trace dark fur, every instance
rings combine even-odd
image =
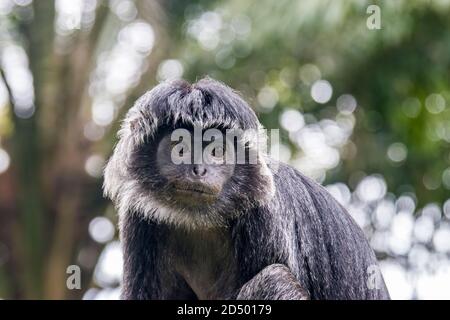
[[[288,165],[277,163],[260,153],[257,165],[237,165],[234,173],[217,202],[195,212],[188,212],[157,195],[165,189],[164,178],[154,169],[154,151],[163,131],[181,126],[199,126],[203,128],[262,129],[254,113],[242,99],[229,88],[213,80],[205,79],[193,85],[178,81],[161,84],[141,98],[128,114],[119,135],[120,139],[105,171],[105,192],[115,203],[119,210],[124,254],[124,280],[122,297],[128,299],[306,299],[388,299],[389,295],[382,279],[379,289],[368,289],[368,267],[377,264],[375,256],[362,232],[349,215],[326,190]]]

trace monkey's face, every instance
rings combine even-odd
[[[226,224],[235,217],[252,212],[253,208],[268,203],[275,193],[272,172],[268,165],[269,160],[265,151],[258,149],[260,135],[265,137],[255,113],[233,90],[222,84],[209,79],[204,79],[192,85],[184,81],[165,82],[160,84],[141,97],[129,111],[119,133],[119,140],[105,170],[104,191],[114,202],[122,217],[130,212],[142,214],[158,222],[193,227],[217,226]],[[181,127],[194,131],[193,140],[185,139],[172,134]],[[217,133],[228,135],[229,131],[237,133],[230,148],[229,139],[218,139]],[[200,143],[195,134],[196,129],[200,129]],[[208,135],[207,131],[212,129],[217,131]],[[220,141],[228,142],[221,145]]]
[[[141,187],[141,192],[148,192],[158,204],[170,209],[188,214],[193,213],[211,218],[215,215],[230,215],[237,206],[236,203],[242,203],[241,197],[249,193],[240,186],[251,173],[241,171],[245,165],[235,164],[237,141],[232,141],[218,129],[208,129],[216,131],[200,130],[199,135],[194,130],[179,128],[170,130],[166,128],[160,131],[157,139],[148,142],[136,149],[131,158],[130,168],[133,176]]]
[[[225,143],[215,141],[207,142],[195,139],[179,140],[171,133],[164,135],[158,145],[156,152],[156,167],[165,182],[165,201],[175,205],[189,208],[192,207],[199,207],[216,202],[234,172],[234,162],[226,163],[227,148]]]

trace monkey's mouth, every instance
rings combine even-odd
[[[216,188],[211,187],[204,184],[196,183],[187,183],[183,184],[179,183],[175,183],[173,186],[175,192],[178,194],[182,196],[186,196],[208,198],[213,198],[217,197],[217,195],[221,191]]]

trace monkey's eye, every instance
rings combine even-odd
[[[170,145],[171,150],[177,154],[177,156],[183,157],[185,153],[189,153],[190,149],[188,145],[183,141],[172,141],[171,140]]]
[[[212,149],[211,155],[216,158],[223,158],[225,154],[225,148],[222,146],[217,146]]]

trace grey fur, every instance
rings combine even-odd
[[[277,264],[273,264],[266,267],[248,282],[242,286],[237,297],[238,300],[309,300],[310,298],[308,294],[300,284],[290,270],[285,265]]]
[[[346,211],[326,190],[291,167],[273,160],[259,152],[257,165],[236,165],[234,172],[215,203],[201,208],[182,208],[170,198],[164,179],[154,165],[154,155],[158,141],[165,130],[172,130],[180,125],[207,128],[224,128],[262,131],[256,116],[249,106],[229,87],[210,79],[204,79],[191,85],[183,81],[173,81],[160,84],[140,98],[128,113],[119,132],[119,140],[105,170],[104,191],[112,199],[120,214],[120,228],[124,251],[124,278],[122,298],[127,299],[345,299],[390,299],[383,281],[377,290],[367,287],[368,268],[378,263],[363,233]]]
[[[228,87],[216,81],[206,78],[193,85],[181,80],[169,81],[160,84],[143,95],[128,112],[118,133],[119,140],[109,161],[104,171],[104,194],[114,201],[121,218],[129,209],[140,213],[153,220],[189,228],[205,227],[223,223],[219,217],[214,218],[215,211],[208,215],[186,215],[180,207],[175,209],[160,202],[139,184],[130,172],[131,156],[135,150],[148,141],[155,139],[158,130],[163,126],[167,125],[171,126],[178,123],[195,127],[208,128],[214,128],[218,127],[239,130],[259,132],[258,143],[254,146],[258,153],[258,166],[262,183],[255,187],[255,193],[259,194],[252,199],[242,199],[246,202],[254,202],[260,204],[267,202],[274,193],[273,178],[267,167],[266,161],[267,155],[260,152],[262,148],[257,147],[266,140],[265,134],[255,115],[241,97]],[[243,135],[243,139],[252,138],[252,135]],[[209,104],[209,108],[204,108],[204,104]],[[238,212],[229,212],[228,214],[238,214]],[[229,211],[234,209],[225,208]]]

